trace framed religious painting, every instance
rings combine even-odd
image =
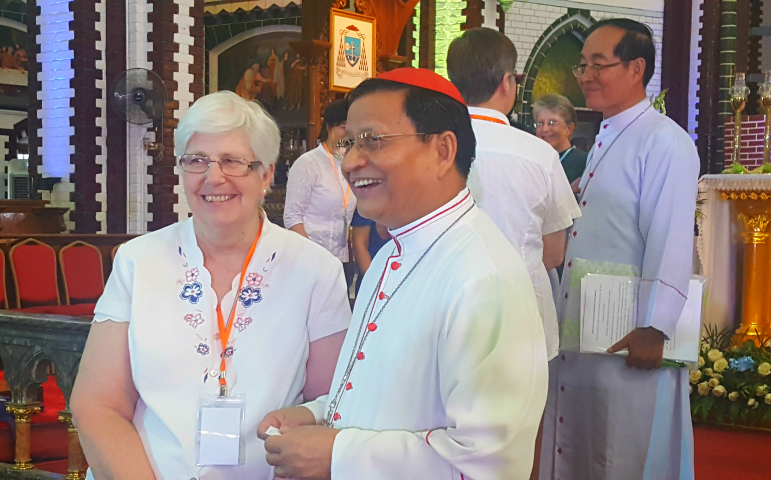
[[[288,25],[272,25],[251,29],[222,42],[210,49],[207,75],[208,91],[230,90],[245,99],[259,101],[275,119],[282,129],[304,128],[306,123],[306,106],[305,77],[308,66],[297,50],[292,45],[302,39],[301,27]]]
[[[377,61],[376,48],[376,31],[375,18],[336,9],[330,9],[330,80],[329,89],[335,91],[348,92],[364,80],[374,76]]]

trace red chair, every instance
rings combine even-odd
[[[0,249],[0,306],[5,309],[8,309],[8,302],[6,288],[6,284],[5,269],[6,265],[4,253]]]
[[[61,248],[59,252],[59,262],[64,280],[66,301],[67,305],[86,303],[93,303],[102,295],[104,288],[103,268],[101,252],[93,245],[82,241],[75,241]]]
[[[16,292],[16,298],[17,308],[22,308],[22,302],[35,306],[46,305],[60,305],[59,292],[57,278],[56,254],[50,246],[34,239],[29,238],[11,247],[9,256]]]

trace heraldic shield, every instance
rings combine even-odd
[[[360,38],[353,37],[349,36],[345,36],[344,41],[345,57],[348,64],[352,67],[356,66],[359,61],[361,57],[361,52],[362,42]]]

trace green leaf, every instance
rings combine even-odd
[[[702,409],[702,420],[706,420],[710,413],[714,405],[715,401],[715,397],[710,396],[710,397],[705,398]]]
[[[716,407],[715,410],[716,414],[715,412],[717,422],[721,424],[725,422],[724,421],[726,410],[726,406],[725,402],[721,401],[720,401]]]
[[[737,403],[738,401],[737,399],[737,402],[732,403],[729,409],[729,416],[731,423],[735,423],[739,414],[741,408],[741,404]]]

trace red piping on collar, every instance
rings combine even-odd
[[[438,217],[454,209],[467,200],[470,196],[470,192],[467,193],[461,200],[442,211],[437,213],[431,217],[405,231],[400,233],[396,236],[392,235],[392,239],[393,239],[397,247],[399,253],[401,256],[401,247],[398,238],[419,228],[423,226],[427,223],[432,221]]]

